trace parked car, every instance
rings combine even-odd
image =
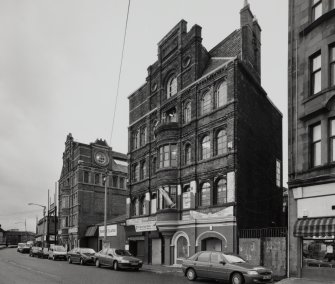
[[[73,249],[67,253],[68,262],[70,263],[77,262],[75,263],[80,263],[81,265],[90,264],[94,264],[94,256],[96,252],[93,249],[89,248],[75,248]]]
[[[19,242],[17,251],[21,253],[29,253],[30,251],[30,246],[25,243],[20,243]]]
[[[101,265],[105,266],[109,266],[113,267],[114,270],[123,269],[127,269],[138,270],[142,267],[143,261],[131,255],[132,254],[127,251],[122,249],[108,248],[110,249],[104,249],[95,254],[95,263],[97,267],[100,267]]]
[[[43,249],[42,247],[41,257],[44,258],[48,258],[49,254],[49,248],[45,247]]]
[[[48,254],[48,259],[54,259],[52,260],[60,259],[67,260],[67,252],[65,248],[65,247],[59,245],[55,245],[51,247],[50,248]]]
[[[212,251],[201,251],[188,258],[183,261],[182,268],[185,276],[191,281],[195,280],[197,277],[202,278],[218,279],[228,281],[233,284],[264,283],[273,283],[272,271],[266,268],[259,266],[255,266],[248,263],[238,255]]]
[[[31,257],[38,256],[36,257],[41,257],[42,252],[42,248],[37,246],[32,246],[30,250],[29,256],[30,255]]]

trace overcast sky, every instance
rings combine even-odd
[[[42,218],[42,208],[26,204],[30,202],[46,205],[48,188],[52,194],[62,169],[62,157],[66,135],[71,132],[75,140],[86,143],[94,142],[98,137],[109,141],[112,122],[128,0],[0,0],[0,223],[5,230],[16,228],[23,230],[26,218],[28,230],[35,231],[36,217]],[[147,75],[147,67],[157,60],[157,44],[182,18],[188,22],[188,30],[195,24],[202,26],[203,45],[209,50],[240,26],[239,12],[245,0],[132,0],[130,10],[123,68],[112,145],[114,150],[127,153],[128,101],[127,96],[143,84]],[[284,186],[287,181],[287,49],[288,2],[284,0],[249,0],[252,11],[256,16],[262,29],[262,84],[269,97],[283,114]]]

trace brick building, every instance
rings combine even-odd
[[[289,270],[291,276],[335,279],[335,163],[335,4],[335,0],[289,0],[289,62],[288,77],[289,81],[288,90],[289,138],[289,228],[290,234],[289,245]]]
[[[158,44],[158,60],[149,67],[145,84],[129,96],[129,184],[130,196],[127,200],[127,212],[130,218],[126,222],[126,234],[130,251],[148,263],[157,264],[174,264],[199,250],[238,251],[238,233],[240,229],[280,226],[282,210],[282,115],[269,99],[261,86],[261,29],[247,3],[240,12],[241,26],[208,52],[202,44],[201,26],[195,25],[187,32],[187,23],[182,19]]]
[[[107,145],[106,141],[98,140],[88,145],[74,141],[72,135],[68,134],[65,146],[65,150],[63,154],[63,166],[59,183],[59,237],[61,243],[69,245],[70,248],[80,246],[84,247],[90,245],[90,237],[96,236],[94,231],[88,229],[89,226],[104,221],[104,199],[106,170],[108,171],[107,186],[107,218],[109,219],[125,213],[126,198],[128,195],[126,184],[127,178],[127,155],[114,151]]]

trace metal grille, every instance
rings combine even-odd
[[[250,229],[243,229],[239,230],[239,238],[254,238],[273,237],[286,237],[287,235],[287,228],[285,227],[272,227],[270,228]]]

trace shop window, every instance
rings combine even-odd
[[[209,136],[206,135],[206,136],[202,138],[201,143],[201,160],[207,159],[210,158],[210,141]]]
[[[184,106],[183,113],[184,118],[184,122],[185,124],[191,121],[191,102],[187,102]]]
[[[320,166],[321,164],[321,124],[318,124],[311,127],[311,166],[313,167]]]
[[[311,74],[310,83],[311,81],[311,93],[312,95],[317,93],[321,91],[321,54],[320,52],[310,58]]]
[[[225,81],[223,81],[218,87],[215,94],[215,102],[216,108],[218,108],[227,104],[227,82]]]
[[[331,157],[330,158],[331,162],[335,162],[335,118],[332,118],[330,121],[330,153]]]
[[[312,20],[314,21],[319,18],[322,14],[322,0],[312,0]]]
[[[335,268],[335,243],[334,239],[311,240],[307,239],[303,239],[303,266],[306,267],[329,268]]]
[[[204,115],[210,112],[211,110],[211,95],[210,91],[207,91],[203,96],[201,100],[201,114]]]
[[[167,82],[166,90],[167,94],[167,98],[169,98],[173,96],[177,93],[177,77],[174,75],[170,76],[170,77]]]
[[[329,54],[329,58],[330,58],[329,62],[330,66],[329,65],[330,73],[330,80],[331,86],[335,86],[335,45],[333,45],[330,47]],[[334,1],[335,3],[335,0]]]
[[[209,183],[207,182],[203,184],[200,189],[200,206],[209,206],[210,204],[210,192],[211,188]]]
[[[221,178],[221,179],[218,180],[215,185],[213,202],[215,206],[216,205],[225,204],[227,201],[227,184],[226,179]]]
[[[226,130],[221,130],[217,132],[216,139],[216,155],[220,155],[228,153],[227,152],[227,137]]]

